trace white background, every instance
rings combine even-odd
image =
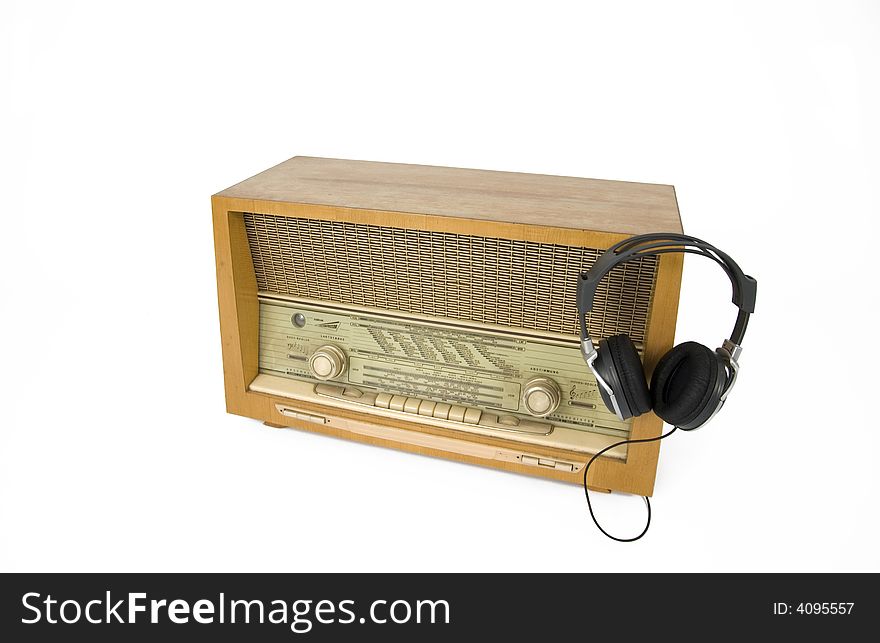
[[[880,203],[880,7],[874,2],[706,3],[456,3],[190,3],[4,2],[0,7],[0,347],[0,570],[407,570],[880,570],[878,549],[877,296],[877,220]],[[225,414],[209,200],[211,194],[296,154],[508,170],[675,184],[685,231],[718,244],[759,280],[758,308],[744,346],[741,379],[725,410],[704,431],[673,436],[662,448],[651,532],[633,546],[609,542],[592,526],[579,488],[297,432],[275,430]],[[687,258],[677,337],[717,345],[735,317],[724,275],[708,261]],[[633,534],[645,519],[640,499],[615,494],[594,503],[610,529]]]

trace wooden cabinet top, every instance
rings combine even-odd
[[[225,197],[443,216],[630,234],[653,232],[682,232],[674,187],[665,185],[521,173],[307,157],[295,157],[218,193]]]

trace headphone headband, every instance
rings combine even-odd
[[[590,269],[581,273],[578,285],[577,301],[582,341],[589,338],[586,325],[586,316],[592,309],[597,289],[603,277],[615,267],[632,259],[671,253],[686,253],[702,255],[715,261],[724,269],[732,285],[732,302],[738,307],[739,311],[735,325],[729,341],[738,347],[741,343],[747,327],[749,315],[754,312],[756,298],[757,284],[755,279],[745,274],[731,257],[714,246],[694,237],[673,233],[654,233],[634,236],[614,244],[601,255]]]

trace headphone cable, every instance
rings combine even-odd
[[[642,538],[647,532],[651,523],[651,507],[649,497],[643,496],[647,509],[647,521],[645,526],[641,533],[634,537],[630,538],[620,538],[612,535],[605,530],[600,524],[595,515],[591,504],[589,491],[587,480],[589,470],[594,461],[606,452],[616,447],[627,444],[647,443],[662,440],[675,432],[679,428],[674,426],[671,430],[664,434],[651,438],[631,440],[624,440],[610,445],[595,453],[585,466],[583,483],[585,496],[591,518],[598,529],[607,537],[618,542],[633,542]]]

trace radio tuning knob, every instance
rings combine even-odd
[[[328,344],[320,347],[313,352],[309,359],[309,368],[312,375],[318,379],[323,380],[329,380],[337,377],[345,371],[347,363],[347,359],[345,354],[341,349],[334,345]]]
[[[561,398],[561,393],[559,387],[552,379],[542,377],[535,378],[526,383],[523,389],[522,400],[527,411],[532,415],[538,417],[543,417],[550,414],[558,408]]]

